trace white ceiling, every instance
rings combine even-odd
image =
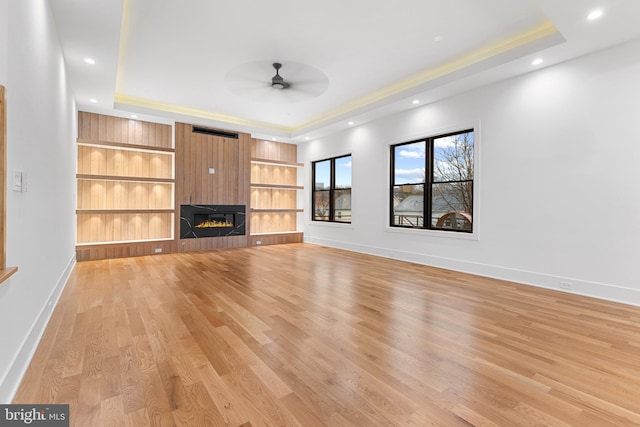
[[[417,98],[422,105],[485,84],[508,78],[610,46],[640,37],[640,0],[403,0],[395,3],[372,0],[325,0],[321,2],[286,0],[238,0],[234,1],[196,0],[168,1],[146,0],[50,0],[58,28],[71,84],[79,109],[117,115],[172,119],[250,133],[255,136],[296,142],[344,129],[349,121],[359,124],[394,112],[417,107],[411,102]],[[272,62],[282,62],[281,75],[293,85],[288,90],[271,89]],[[601,19],[589,21],[585,17],[596,7],[604,11]],[[530,64],[538,56],[545,61],[539,66]],[[96,60],[95,66],[84,62],[86,56]]]

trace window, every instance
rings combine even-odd
[[[391,187],[390,196],[391,200],[390,225],[396,227],[430,229],[472,233],[473,229],[473,191],[474,169],[474,130],[463,131],[412,141],[391,146]]]
[[[319,161],[312,162],[312,210],[313,214],[312,219],[318,221],[349,223],[351,222],[351,154]]]

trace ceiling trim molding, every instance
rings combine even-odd
[[[273,124],[245,119],[238,117],[220,114],[198,109],[185,107],[138,98],[116,93],[114,96],[114,102],[153,110],[189,116],[226,123],[260,129],[267,129],[280,132],[284,132],[288,135],[292,132],[293,128],[278,126]]]
[[[307,122],[293,128],[294,133],[320,124],[352,112],[408,90],[461,70],[510,51],[559,33],[557,29],[552,22],[546,20],[541,25],[537,26],[526,32],[505,40],[500,41],[474,51],[462,57],[439,66],[414,75],[406,79],[371,93]]]

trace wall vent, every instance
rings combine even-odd
[[[196,126],[192,126],[192,133],[198,133],[215,136],[221,136],[219,137],[238,139],[238,133],[231,132],[220,130],[202,127]]]

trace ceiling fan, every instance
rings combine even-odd
[[[276,71],[276,75],[272,77],[272,82],[271,86],[274,88],[279,89],[285,89],[289,87],[290,83],[286,82],[283,77],[279,75],[279,71],[282,66],[282,64],[278,63],[273,63],[272,65]]]
[[[306,101],[320,96],[326,91],[329,85],[329,80],[323,72],[312,66],[292,61],[283,62],[263,61],[256,61],[242,64],[230,70],[225,77],[225,87],[235,94],[254,101],[272,104],[285,104]],[[275,69],[275,73],[269,82],[267,72],[269,68]],[[286,78],[279,74],[281,69],[285,70]]]

